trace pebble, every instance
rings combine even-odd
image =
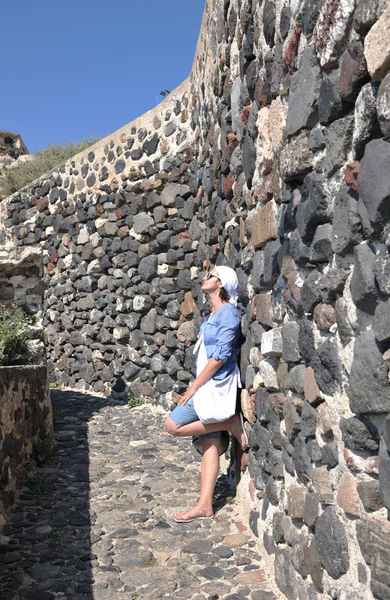
[[[157,598],[199,600],[203,598],[237,599],[246,598],[272,598],[277,585],[260,565],[263,558],[250,548],[255,540],[237,531],[240,520],[237,507],[225,499],[234,495],[225,473],[220,473],[215,492],[215,520],[176,524],[171,516],[195,504],[200,486],[200,457],[188,439],[174,439],[163,430],[164,410],[147,404],[131,409],[125,404],[74,391],[51,391],[55,420],[55,439],[53,455],[49,464],[39,468],[33,466],[0,538],[0,600],[52,600],[56,599],[69,600],[127,600],[134,598],[153,600]]]

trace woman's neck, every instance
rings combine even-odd
[[[226,304],[226,302],[222,301],[219,295],[219,291],[218,291],[213,294],[210,294],[210,301],[212,310],[212,314],[215,314],[219,309],[222,305]]]

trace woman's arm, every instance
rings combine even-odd
[[[218,371],[223,364],[223,360],[218,360],[211,358],[205,367],[183,395],[178,402],[178,405],[185,405],[191,397],[195,395],[199,388],[212,378],[214,374]]]

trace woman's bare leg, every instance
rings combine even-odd
[[[169,416],[165,422],[165,428],[171,435],[183,437],[189,436],[200,435],[217,431],[226,430],[233,434],[239,442],[244,451],[246,448],[246,437],[241,426],[241,422],[238,415],[234,415],[230,418],[223,422],[204,424],[200,421],[194,421],[185,425],[176,424]]]
[[[177,514],[174,518],[178,519],[189,520],[199,516],[208,517],[213,515],[213,507],[212,505],[216,481],[218,476],[219,468],[219,449],[221,441],[220,438],[203,438],[201,441],[203,452],[201,467],[201,490],[199,499],[196,505],[188,510]]]

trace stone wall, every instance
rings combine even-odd
[[[46,322],[51,378],[77,388],[105,392],[129,389],[168,406],[171,390],[184,390],[192,373],[192,346],[204,306],[199,284],[198,272],[212,263],[235,267],[241,284],[240,305],[245,343],[241,351],[242,403],[250,440],[249,467],[238,489],[250,526],[274,563],[278,586],[288,599],[388,599],[390,564],[389,529],[390,488],[389,275],[389,162],[390,10],[385,0],[263,0],[208,0],[191,76],[158,107],[5,201],[1,207],[0,243],[39,244],[44,252],[46,291]]]
[[[0,248],[0,304],[6,307],[17,306],[27,314],[34,317],[35,323],[31,330],[30,345],[33,352],[29,359],[35,363],[46,363],[45,349],[43,341],[43,305],[44,295],[43,272],[43,260],[42,251],[39,246],[35,247],[24,246],[19,248],[8,245]]]
[[[28,150],[19,134],[6,131],[0,129],[0,198],[4,197],[2,190],[2,180],[8,169],[16,168],[20,163],[30,159],[30,156]]]
[[[0,528],[5,522],[7,514],[13,503],[17,492],[24,480],[27,467],[37,443],[53,436],[52,423],[52,413],[46,366],[42,365],[31,365],[28,366],[0,367]]]
[[[26,360],[31,364],[20,366],[0,366],[0,527],[4,524],[6,516],[23,481],[36,443],[52,436],[52,414],[44,344],[42,318],[44,289],[42,281],[43,271],[42,250],[38,247],[13,248],[3,246],[0,250],[0,303],[5,306],[17,305],[36,318],[36,325],[32,328],[30,345],[33,352]]]

